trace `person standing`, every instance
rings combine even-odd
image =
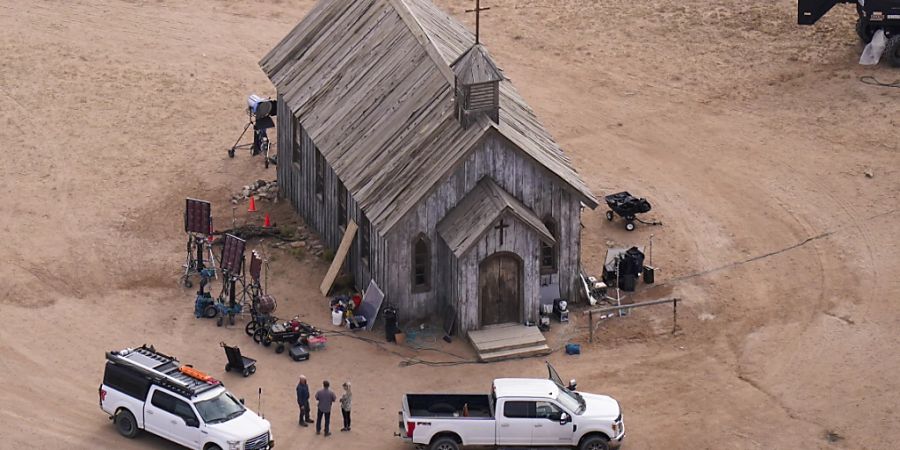
[[[351,383],[347,381],[342,384],[344,392],[340,399],[341,409],[343,420],[343,425],[342,432],[349,432],[351,428],[351,406],[352,400]]]
[[[306,377],[304,375],[300,375],[299,381],[296,388],[297,394],[297,401],[300,408],[299,426],[307,427],[309,423],[314,423],[310,418],[310,408],[309,399],[310,397],[309,388]]]
[[[317,435],[321,433],[322,420],[324,416],[324,429],[326,437],[331,435],[330,430],[330,421],[332,404],[337,400],[335,393],[329,389],[330,385],[329,381],[325,380],[323,383],[323,389],[319,390],[314,396],[318,403],[317,408],[316,431]]]

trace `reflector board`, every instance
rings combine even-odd
[[[241,272],[243,261],[244,261],[245,241],[231,234],[227,234],[222,252],[221,261],[221,270],[235,274]]]
[[[260,280],[262,261],[262,259],[255,250],[251,253],[250,272],[251,278],[256,281]]]
[[[186,198],[186,207],[184,217],[185,227],[185,231],[207,235],[211,233],[211,203],[207,201]]]

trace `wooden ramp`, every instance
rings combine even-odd
[[[535,325],[530,327],[518,324],[511,323],[488,326],[478,330],[469,331],[468,336],[476,350],[481,361],[488,362],[512,358],[533,356],[547,354],[550,350],[543,335]]]

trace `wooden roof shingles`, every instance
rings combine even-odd
[[[462,257],[500,217],[507,213],[515,217],[538,233],[543,240],[551,244],[556,240],[535,213],[506,191],[490,178],[486,176],[480,180],[472,190],[452,209],[447,214],[437,225],[438,234],[442,237],[449,248],[458,258]]]
[[[323,0],[272,50],[261,60],[260,65],[278,89],[282,97],[377,230],[383,234],[433,188],[468,152],[487,130],[493,127],[581,194],[589,205],[597,202],[571,166],[570,162],[508,82],[500,82],[503,117],[499,126],[488,120],[482,120],[465,130],[455,119],[450,63],[469,48],[474,39],[466,29],[427,0]]]
[[[454,62],[451,65],[459,83],[466,85],[499,81],[503,80],[503,76],[487,53],[483,45],[477,44],[472,47],[468,50]]]

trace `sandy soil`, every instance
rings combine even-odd
[[[684,1],[493,0],[483,19],[483,39],[598,195],[624,188],[650,198],[663,225],[627,233],[619,222],[606,223],[601,210],[586,213],[584,258],[587,269],[597,272],[608,244],[643,244],[654,233],[654,264],[660,267],[659,283],[636,297],[680,296],[679,333],[671,335],[671,309],[646,309],[601,327],[597,340],[578,357],[550,356],[564,376],[578,377],[582,390],[613,394],[625,408],[628,448],[893,448],[900,437],[898,332],[900,152],[896,139],[900,92],[859,83],[862,74],[893,82],[900,73],[886,67],[860,68],[850,8],[841,8],[815,28],[796,27],[794,2]],[[312,1],[273,0],[266,3],[204,0],[187,2],[74,0],[0,3],[0,141],[5,143],[0,166],[3,294],[0,298],[0,432],[3,448],[168,448],[167,442],[146,435],[131,442],[119,437],[96,404],[105,351],[148,342],[218,376],[255,407],[257,388],[264,389],[263,409],[282,448],[405,448],[392,434],[401,393],[412,391],[485,391],[496,376],[544,376],[541,359],[446,367],[402,366],[408,355],[433,362],[458,360],[444,353],[412,350],[338,337],[303,365],[252,344],[237,327],[224,329],[192,317],[192,295],[175,284],[182,257],[181,209],[184,196],[212,199],[218,225],[230,220],[229,195],[251,180],[275,177],[245,153],[230,161],[224,153],[243,125],[243,100],[249,92],[273,93],[255,62],[302,18]],[[302,371],[313,381],[353,379],[355,390],[354,431],[324,440],[295,425],[294,382]],[[316,289],[327,266],[312,256],[301,258],[253,242],[273,259],[270,290],[280,299],[279,315],[301,314],[306,320],[327,327],[328,318]],[[224,375],[220,340],[238,343],[260,361],[260,372],[248,379]],[[552,343],[586,342],[584,321],[557,327]],[[459,17],[470,2],[442,0],[437,2]],[[439,348],[471,359],[471,351],[460,341]],[[265,205],[282,225],[291,219],[287,207]]]

